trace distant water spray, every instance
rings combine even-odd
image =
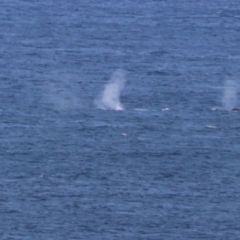
[[[61,75],[57,75],[52,77],[52,80],[45,84],[45,86],[43,92],[43,101],[51,107],[52,107],[57,110],[65,110],[76,109],[81,107],[81,103],[78,96],[77,95],[75,90],[77,89],[76,83],[70,77],[66,75],[60,76]]]
[[[81,105],[78,98],[75,95],[74,97],[74,93],[64,88],[60,88],[60,89],[54,86],[51,86],[51,88],[48,93],[48,101],[55,109],[60,110],[67,110],[72,109],[79,108]]]
[[[125,71],[123,70],[116,70],[112,75],[110,81],[106,84],[102,93],[101,94],[94,102],[97,107],[97,108],[105,110],[124,110],[124,108],[121,102],[120,101],[120,95],[125,85],[126,80],[125,75]]]
[[[224,109],[228,111],[230,111],[236,107],[237,101],[237,96],[238,86],[236,82],[232,80],[227,80],[229,81],[226,81],[224,89],[222,101]]]

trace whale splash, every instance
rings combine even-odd
[[[230,111],[231,111],[236,108],[237,100],[237,96],[238,86],[236,82],[232,80],[229,80],[225,82],[225,85],[223,93],[222,103],[225,110]]]
[[[124,110],[124,107],[120,101],[120,96],[126,82],[125,73],[125,71],[120,69],[114,72],[111,77],[109,81],[105,86],[102,93],[100,95],[94,102],[97,108],[104,110],[114,110],[118,111],[120,110]]]

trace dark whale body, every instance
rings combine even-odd
[[[240,111],[240,108],[234,108],[230,111],[235,112],[236,112]]]

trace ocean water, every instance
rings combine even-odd
[[[110,240],[119,239],[133,240],[240,239],[240,112],[230,110],[240,107],[240,47],[240,3],[235,0],[194,1],[190,0],[109,1],[19,0],[1,0],[0,5],[0,206],[0,240],[19,239],[23,240],[42,239],[64,240],[69,239]]]

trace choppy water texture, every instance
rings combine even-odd
[[[1,0],[0,5],[0,116],[0,239],[6,240],[11,239],[90,239],[163,240],[210,239],[240,239],[240,113],[230,111],[240,106],[239,90],[240,66],[240,10],[239,1],[229,0],[211,1],[169,0],[129,1],[99,1]],[[104,91],[114,71],[125,71],[125,86],[119,84],[116,91],[117,99],[109,98],[117,102],[123,111],[115,111],[118,107],[97,107],[96,100]]]

